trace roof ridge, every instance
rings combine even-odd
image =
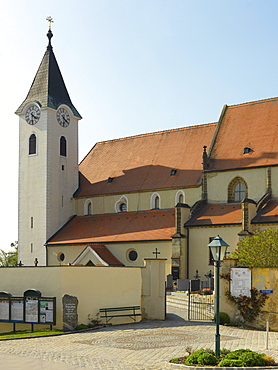
[[[278,97],[271,97],[273,98],[268,98],[264,99],[256,100],[243,103],[237,104],[228,105],[228,107],[235,107],[251,104],[255,104],[263,102],[265,102],[273,100],[278,100]]]
[[[97,142],[96,144],[111,142],[120,141],[128,139],[136,138],[140,137],[144,137],[148,136],[157,135],[163,133],[172,132],[190,129],[195,129],[201,127],[213,125],[215,125],[218,123],[216,122],[212,122],[210,123],[200,124],[178,128],[165,130],[157,131],[154,132],[141,134],[128,136],[120,138],[113,139],[101,141]]]

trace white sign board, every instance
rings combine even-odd
[[[244,296],[251,297],[251,270],[248,268],[231,268],[231,276],[230,289],[231,295],[236,297],[240,296]]]

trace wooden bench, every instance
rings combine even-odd
[[[102,308],[99,310],[101,315],[100,314],[100,318],[105,318],[106,320],[106,325],[112,318],[117,317],[129,317],[133,320],[136,321],[136,316],[141,316],[141,313],[136,313],[136,311],[140,310],[140,306],[127,306],[129,307],[124,307],[106,308]]]

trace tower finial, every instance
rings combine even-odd
[[[49,30],[51,30],[51,23],[55,23],[54,22],[51,16],[49,16],[45,19],[49,22]]]
[[[47,36],[49,40],[49,44],[47,48],[48,50],[51,49],[52,49],[51,40],[51,39],[53,36],[53,34],[51,30],[51,23],[53,23],[54,22],[51,16],[49,16],[45,19],[49,22],[49,29],[47,35]]]

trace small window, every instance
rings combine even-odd
[[[160,209],[160,197],[158,193],[153,193],[151,197],[150,204],[150,209]]]
[[[179,203],[184,203],[184,198],[183,194],[180,194],[179,197]]]
[[[65,137],[63,136],[61,136],[60,141],[60,156],[62,156],[66,157],[67,155],[67,141]]]
[[[175,194],[175,202],[176,206],[178,204],[185,204],[185,196],[184,191],[180,190]]]
[[[128,210],[128,201],[127,197],[123,195],[115,204],[115,211],[118,212],[127,212]]]
[[[126,203],[121,203],[119,207],[120,212],[126,212],[127,211],[127,207]]]
[[[253,150],[249,147],[245,147],[244,150],[243,154],[247,154],[253,152]]]
[[[92,214],[92,204],[90,201],[87,206],[87,214],[90,215]]]
[[[34,226],[34,221],[32,216],[31,218],[31,228],[35,227]]]
[[[159,209],[160,207],[159,197],[157,195],[154,200],[154,207],[155,209]]]
[[[130,261],[136,261],[138,257],[138,253],[134,250],[132,250],[128,253],[128,257]]]
[[[171,177],[172,176],[176,175],[177,171],[176,169],[172,169],[170,173]]]
[[[63,262],[65,259],[65,254],[63,253],[59,253],[57,257],[58,259],[58,261]]]
[[[239,182],[235,187],[234,194],[234,201],[237,202],[241,202],[245,197],[245,187],[243,183]]]
[[[29,155],[33,155],[36,154],[37,150],[37,139],[35,134],[33,132],[29,138]]]

